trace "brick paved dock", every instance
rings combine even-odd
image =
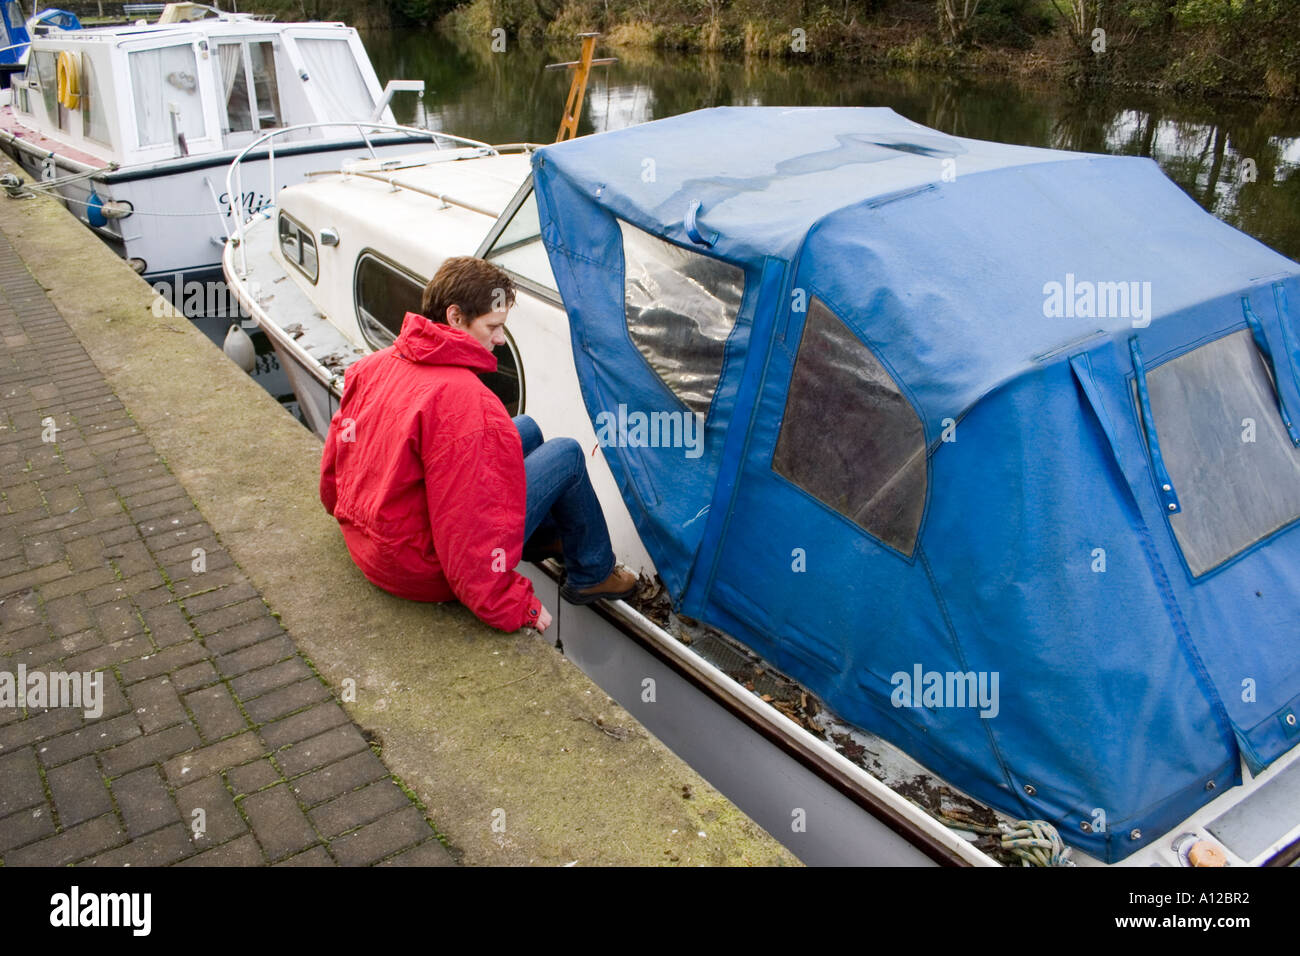
[[[309,864],[451,863],[430,824],[307,662],[139,428],[6,238],[0,235],[0,591],[0,671],[102,673],[103,712],[96,720],[79,707],[0,707],[0,860],[11,865]]]

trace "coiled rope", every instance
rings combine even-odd
[[[1001,823],[993,826],[979,822],[958,810],[948,811],[934,811],[935,815],[949,827],[985,835],[999,836],[1002,849],[1020,860],[1022,866],[1075,866],[1070,859],[1071,851],[1064,843],[1055,827],[1043,820],[1022,820],[1010,825]]]

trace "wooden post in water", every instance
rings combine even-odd
[[[575,138],[591,67],[610,64],[616,62],[616,58],[593,59],[596,38],[601,34],[593,32],[577,35],[582,41],[581,59],[577,61],[547,65],[546,69],[567,69],[573,72],[571,83],[562,118],[555,142]]]

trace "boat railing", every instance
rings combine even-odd
[[[378,158],[371,136],[375,134],[400,133],[415,138],[426,139],[433,143],[447,141],[461,147],[480,148],[494,155],[500,150],[484,142],[425,128],[382,123],[369,120],[321,121],[287,126],[268,131],[244,147],[233,160],[226,174],[226,194],[229,198],[230,215],[235,221],[234,237],[227,231],[227,240],[234,239],[239,248],[241,276],[248,274],[244,242],[244,230],[258,210],[246,210],[242,173],[243,161],[254,151],[265,145],[267,151],[252,158],[257,160],[266,159],[268,188],[266,195],[274,199],[276,195],[274,169],[276,138],[307,130],[332,128],[354,129],[362,139],[372,159]],[[223,216],[223,228],[226,214],[218,203],[218,212]]]

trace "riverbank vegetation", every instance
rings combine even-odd
[[[1088,87],[1138,87],[1185,95],[1224,95],[1300,100],[1300,4],[1294,0],[838,0],[469,0],[388,0],[395,17],[407,23],[445,22],[459,32],[486,37],[569,39],[581,31],[600,30],[607,45],[751,55],[789,60],[925,67],[1037,77]]]

